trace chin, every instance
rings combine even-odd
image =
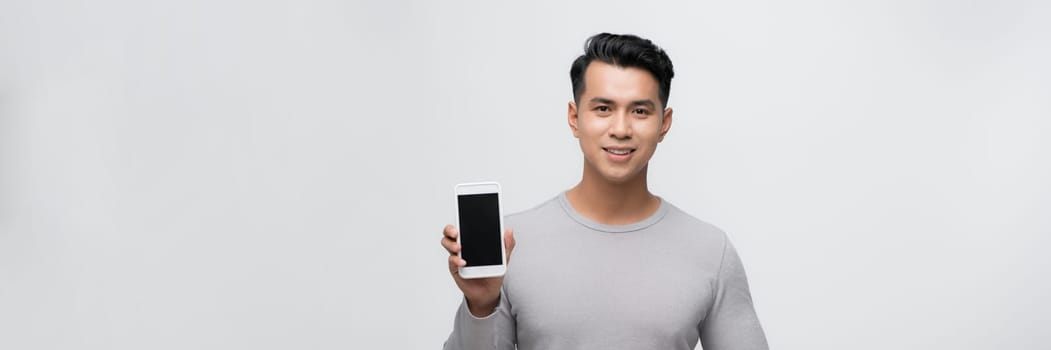
[[[626,183],[640,176],[641,171],[635,170],[633,171],[597,171],[603,179],[610,183],[619,184]]]
[[[643,175],[647,167],[645,166],[638,168],[632,164],[623,164],[619,166],[609,164],[586,162],[585,166],[591,168],[591,172],[604,181],[613,184],[621,184],[629,182]]]

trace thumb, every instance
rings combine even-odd
[[[505,241],[505,247],[507,254],[507,261],[510,261],[511,254],[515,246],[515,241],[513,233],[513,229],[509,228],[505,231],[504,239]]]

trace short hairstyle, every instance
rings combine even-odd
[[[579,99],[585,88],[584,76],[587,68],[592,61],[596,60],[620,67],[634,67],[644,69],[651,73],[658,83],[658,93],[662,107],[666,107],[670,92],[671,82],[674,75],[672,62],[664,50],[654,44],[649,40],[630,34],[621,34],[599,33],[587,39],[584,46],[584,54],[575,59],[571,67],[570,74],[575,103],[579,103]]]

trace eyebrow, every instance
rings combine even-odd
[[[655,108],[656,104],[653,101],[646,99],[642,100],[636,100],[631,102],[630,105],[635,106],[645,106],[651,108]],[[592,104],[608,104],[613,105],[617,104],[613,100],[606,98],[599,97],[595,97],[588,101]]]

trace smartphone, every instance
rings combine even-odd
[[[458,213],[457,224],[459,231],[458,242],[461,246],[459,256],[466,261],[466,266],[460,267],[459,272],[461,277],[467,279],[503,276],[506,271],[506,259],[503,230],[503,218],[500,202],[500,186],[497,182],[461,183],[455,186]]]

